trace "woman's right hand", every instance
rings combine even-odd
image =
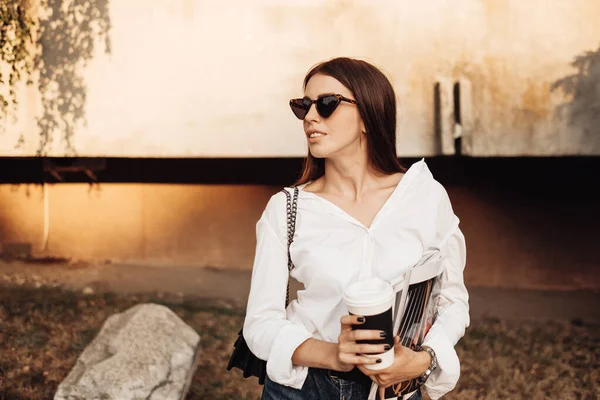
[[[382,353],[389,350],[389,345],[383,344],[359,344],[355,342],[358,340],[380,340],[384,338],[385,332],[377,330],[352,330],[352,325],[359,325],[365,322],[364,317],[353,315],[346,315],[341,318],[341,332],[338,338],[336,364],[334,370],[347,372],[353,369],[355,365],[376,364],[378,359],[373,357],[369,357],[362,355],[357,355],[368,353],[375,354]]]

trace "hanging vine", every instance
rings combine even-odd
[[[30,77],[33,71],[33,61],[30,53],[33,48],[32,31],[34,23],[30,15],[30,5],[28,0],[0,0],[0,59],[4,65],[0,64],[0,120],[4,119],[11,111],[15,111],[18,104],[16,86],[23,78],[27,78],[27,82],[31,83]]]
[[[2,50],[1,59],[10,66],[9,85],[9,99],[16,108],[17,104],[15,86],[24,76],[28,76],[28,83],[32,82],[31,76],[35,73],[43,110],[37,121],[39,132],[39,142],[38,155],[45,155],[49,146],[57,136],[61,137],[67,154],[75,154],[72,138],[78,126],[85,125],[85,110],[87,86],[82,74],[83,69],[95,54],[95,44],[99,41],[104,41],[106,53],[110,52],[109,31],[110,27],[109,6],[108,0],[42,0],[35,12],[36,17],[35,32],[33,32],[34,23],[31,17],[33,13],[28,0],[0,0],[0,8],[2,25],[0,25]],[[0,96],[3,106],[0,117],[6,116],[9,101]]]

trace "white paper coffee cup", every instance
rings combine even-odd
[[[386,282],[378,278],[373,277],[352,284],[345,289],[343,298],[350,314],[355,315],[364,316],[366,320],[365,323],[358,325],[353,325],[353,329],[379,330],[385,331],[388,335],[384,339],[368,341],[360,341],[357,343],[380,344],[389,344],[392,348],[384,353],[376,354],[364,354],[364,356],[381,359],[381,363],[369,365],[364,364],[364,367],[372,370],[378,370],[387,368],[393,364],[394,360],[393,325],[392,308],[395,297],[392,287]]]

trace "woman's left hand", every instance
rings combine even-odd
[[[370,370],[361,365],[356,365],[364,374],[368,376],[379,386],[381,390],[395,384],[421,376],[429,366],[431,358],[427,352],[416,352],[400,344],[398,336],[394,336],[394,363],[388,368],[380,370]]]

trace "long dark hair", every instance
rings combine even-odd
[[[394,91],[390,82],[382,72],[374,66],[365,61],[343,57],[339,57],[317,64],[307,73],[303,85],[304,90],[308,82],[314,75],[319,74],[327,75],[336,79],[351,91],[358,103],[358,110],[366,128],[368,160],[372,168],[384,174],[392,174],[398,172],[405,172],[406,168],[399,162],[396,151],[396,101]],[[303,170],[295,185],[299,185],[316,179],[323,176],[325,159],[313,157],[309,150],[304,162]]]

